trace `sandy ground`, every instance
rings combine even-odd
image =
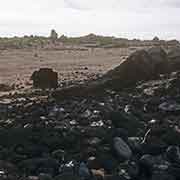
[[[5,50],[0,52],[0,83],[6,83],[10,84],[22,82],[28,82],[30,77],[34,70],[38,70],[39,68],[46,67],[52,68],[59,73],[59,79],[63,81],[67,81],[75,79],[86,79],[95,74],[100,74],[104,73],[109,70],[120,64],[121,60],[130,54],[131,51],[129,49],[121,48],[121,49],[118,48],[114,49],[90,49],[86,51],[74,50],[63,50],[65,51],[57,50]],[[37,54],[37,56],[34,55]]]

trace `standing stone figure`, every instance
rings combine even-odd
[[[58,37],[58,33],[53,29],[51,31],[50,37],[53,43],[55,43],[57,41]]]

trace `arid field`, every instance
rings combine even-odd
[[[101,74],[116,66],[120,63],[122,59],[129,55],[131,50],[127,48],[113,48],[109,49],[97,48],[92,49],[82,50],[31,50],[27,49],[13,50],[1,50],[0,55],[0,83],[17,84],[24,84],[24,82],[28,82],[33,71],[38,69],[44,67],[52,68],[59,73],[59,80],[62,81],[79,80],[88,79],[92,77],[97,74]]]

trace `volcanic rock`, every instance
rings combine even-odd
[[[119,137],[116,137],[112,140],[114,140],[114,148],[117,154],[121,161],[122,160],[129,160],[131,158],[132,154],[132,152],[128,145]]]

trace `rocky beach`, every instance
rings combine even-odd
[[[44,74],[39,74],[36,72],[33,79],[36,87],[43,88],[43,90],[34,89],[29,92],[11,94],[11,93],[1,96],[0,103],[0,179],[11,180],[126,180],[180,180],[180,125],[179,121],[180,113],[180,74],[178,67],[180,60],[180,51],[177,49],[167,53],[161,48],[156,47],[149,50],[140,50],[132,54],[117,67],[96,80],[91,80],[80,85],[74,85],[62,88],[55,89],[57,76],[45,76],[46,81],[44,83]],[[46,73],[54,73],[46,69]]]

